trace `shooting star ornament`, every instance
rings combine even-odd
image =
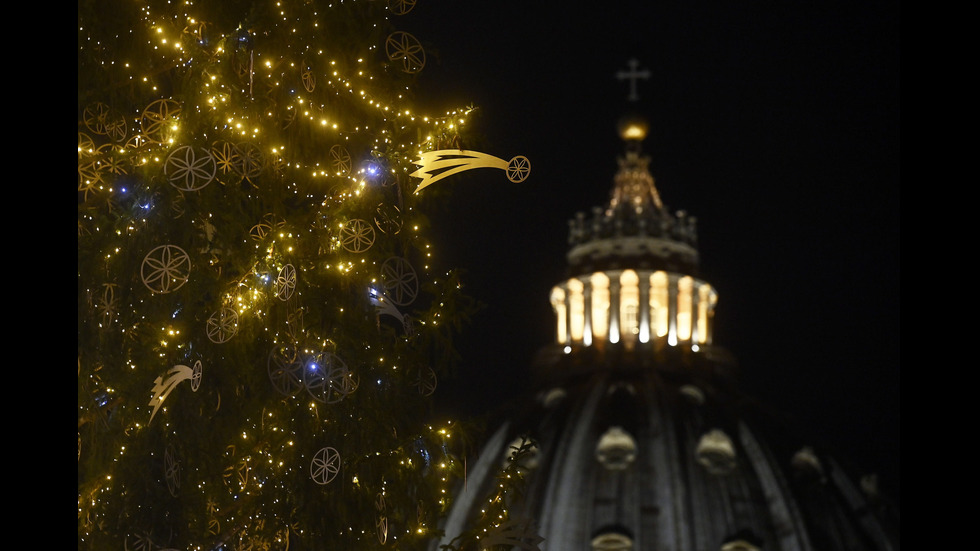
[[[200,360],[195,362],[193,369],[184,365],[176,365],[168,371],[168,375],[166,379],[162,376],[157,377],[154,382],[153,395],[148,405],[152,406],[153,410],[149,422],[152,422],[152,420],[164,401],[178,384],[185,380],[191,380],[191,389],[195,392],[198,390],[202,376],[202,365]]]
[[[504,170],[509,180],[515,183],[523,182],[530,174],[530,162],[525,156],[516,156],[507,161],[484,153],[461,150],[440,150],[425,152],[421,154],[419,159],[412,162],[420,167],[410,175],[422,179],[415,193],[443,178],[464,171],[477,168],[495,168]]]

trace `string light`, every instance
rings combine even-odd
[[[81,462],[92,465],[94,438],[107,426],[126,426],[111,465],[101,464],[103,476],[79,482],[79,548],[99,540],[105,518],[120,518],[121,480],[133,480],[132,469],[145,469],[145,456],[162,457],[150,443],[203,431],[220,443],[223,429],[235,426],[234,447],[219,454],[227,469],[219,482],[203,478],[191,467],[184,473],[197,483],[181,489],[180,500],[208,497],[207,520],[221,521],[219,531],[241,526],[237,538],[260,537],[272,516],[245,505],[267,494],[277,506],[290,491],[282,485],[306,475],[312,455],[309,426],[338,437],[354,434],[359,416],[369,413],[346,403],[327,405],[311,399],[305,390],[283,398],[276,411],[250,414],[252,404],[235,400],[255,392],[247,387],[269,382],[265,358],[250,365],[223,347],[256,353],[258,347],[206,341],[204,296],[231,307],[238,316],[237,329],[255,341],[286,347],[305,340],[298,353],[312,355],[340,348],[333,338],[341,336],[349,349],[352,335],[342,335],[344,324],[354,322],[362,310],[347,303],[350,288],[376,283],[381,258],[345,250],[333,230],[295,225],[256,237],[229,240],[227,218],[239,206],[222,200],[236,185],[247,191],[249,207],[269,203],[275,195],[303,197],[331,220],[369,208],[365,202],[406,184],[407,163],[419,152],[453,140],[465,122],[463,109],[449,110],[440,117],[417,113],[399,90],[384,86],[372,62],[376,45],[364,44],[365,55],[347,63],[353,41],[330,45],[333,11],[276,2],[275,18],[266,34],[205,23],[202,7],[188,2],[132,6],[118,18],[135,17],[130,29],[105,29],[79,15],[79,58],[92,60],[104,82],[97,88],[79,90],[79,113],[93,105],[120,101],[121,125],[129,138],[122,147],[103,134],[95,136],[81,115],[79,129],[79,276],[93,296],[103,277],[131,277],[132,260],[145,254],[141,247],[163,236],[162,226],[173,225],[175,235],[195,235],[195,255],[205,255],[208,261],[190,277],[196,291],[207,282],[209,289],[177,309],[158,315],[159,304],[174,296],[145,298],[138,284],[129,290],[112,322],[102,322],[91,346],[80,338],[79,392],[106,396],[98,401],[79,401]],[[197,144],[208,150],[219,141],[264,143],[261,155],[283,160],[275,169],[265,163],[262,175],[240,177],[250,161],[240,158],[203,190],[175,192],[165,178],[169,153],[178,145]],[[203,353],[215,358],[213,371],[205,371],[201,396],[177,392],[160,413],[167,423],[148,427],[145,405],[149,382],[174,358]],[[379,390],[409,383],[415,358],[407,342],[391,346],[377,330],[361,349],[382,348],[376,368],[358,367],[377,375]],[[293,260],[300,281],[314,288],[300,286],[294,301],[326,299],[326,303],[301,308],[323,327],[285,320],[284,308],[295,305],[276,296],[276,274]],[[196,82],[198,87],[181,89],[180,114],[162,117],[156,136],[145,132],[150,102],[172,94],[176,82]],[[428,259],[422,271],[431,271],[431,252],[410,203],[401,211],[412,231],[399,233],[398,242]],[[352,465],[407,453],[400,438],[376,435],[377,442],[346,460]],[[355,158],[388,162],[347,171],[334,166],[327,154],[329,144],[343,144]],[[435,493],[442,505],[452,482],[453,459],[447,456],[438,460]],[[446,426],[429,429],[422,444],[442,450],[452,434]],[[437,327],[435,320],[453,315],[435,299],[419,330]],[[319,67],[315,86],[308,92],[299,80],[304,67]],[[425,518],[404,528],[404,537],[429,533]],[[179,418],[193,412],[207,427],[189,429]],[[405,455],[397,462],[422,477],[421,463]],[[309,526],[292,526],[287,533],[300,538],[310,533]],[[88,312],[91,301],[79,296],[79,313]],[[371,535],[371,531],[348,525],[346,533]],[[214,242],[205,230],[207,223],[219,228]],[[83,247],[96,253],[97,263],[82,257]],[[138,505],[145,512],[160,505],[149,500]],[[183,548],[208,549],[207,543],[193,542]],[[373,483],[355,475],[359,486],[367,488]],[[269,540],[286,541],[281,534],[269,532]],[[224,381],[220,387],[207,387],[215,378]],[[101,114],[88,122],[113,120]],[[127,536],[142,537],[135,525]],[[102,373],[93,364],[105,363]]]

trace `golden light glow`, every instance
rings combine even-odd
[[[209,462],[208,469],[190,468],[173,504],[205,499],[217,533],[198,530],[180,549],[210,549],[221,531],[233,529],[242,546],[286,540],[278,530],[289,526],[289,537],[309,538],[310,526],[295,519],[306,513],[281,506],[297,488],[284,485],[310,475],[312,434],[340,441],[364,425],[360,417],[400,413],[400,430],[421,434],[441,477],[426,480],[404,446],[406,434],[363,434],[351,462],[389,456],[412,472],[385,473],[385,463],[372,464],[400,494],[405,480],[428,486],[441,501],[461,470],[445,452],[453,434],[447,422],[428,432],[404,410],[423,411],[422,402],[394,403],[383,389],[406,387],[415,367],[432,359],[406,342],[405,329],[392,336],[371,323],[365,290],[377,276],[386,251],[405,250],[427,258],[431,253],[412,197],[399,204],[406,231],[382,236],[373,248],[357,253],[345,250],[332,224],[371,201],[387,201],[393,186],[404,186],[411,159],[437,142],[449,143],[464,131],[464,108],[448,109],[442,117],[419,113],[401,84],[377,63],[376,26],[368,25],[357,34],[349,10],[365,6],[294,2],[249,24],[204,21],[204,8],[188,2],[136,5],[102,20],[89,4],[79,6],[79,313],[93,317],[92,302],[105,282],[131,280],[140,267],[126,264],[164,235],[194,244],[193,296],[150,296],[139,286],[124,294],[114,313],[79,326],[79,548],[108,548],[134,544],[149,528],[117,522],[119,518],[149,516],[124,510],[144,497],[134,477],[162,478],[162,471],[147,472],[147,465],[162,465],[163,439],[221,448],[194,458]],[[266,372],[270,350],[292,347],[298,359],[330,351],[342,356],[353,341],[381,357],[370,381],[365,377],[354,392],[377,392],[372,401],[385,406],[368,412],[343,402],[326,407],[306,390],[278,400],[255,399],[256,384],[271,384]],[[171,395],[161,423],[148,430],[144,396],[163,362],[205,352],[225,374],[205,369],[199,390]],[[178,168],[216,174],[204,189],[178,192],[170,182],[170,152],[185,144],[210,153],[215,164]],[[433,300],[420,310],[414,330],[421,333],[455,323],[452,301]],[[219,344],[204,323],[222,307],[237,312],[236,336]],[[374,537],[374,518],[337,527],[347,547],[360,548]],[[276,296],[277,273],[287,262],[297,269],[293,299]],[[81,115],[102,103],[121,112],[118,138],[105,132],[108,111],[86,118]],[[180,113],[144,114],[147,106],[167,94],[180,99]],[[454,289],[449,274],[434,274],[422,263],[414,267],[435,290]],[[349,151],[350,167],[334,166],[327,153],[338,143]],[[356,488],[345,475],[344,494],[374,490],[362,471]],[[425,518],[405,529],[398,539],[427,534]],[[283,217],[283,228],[267,222],[259,205]],[[384,169],[376,176],[357,172],[367,160]],[[304,87],[300,68],[314,69],[315,85]],[[103,463],[92,449],[120,450]],[[104,29],[100,25],[129,20],[130,28]],[[202,421],[198,427],[181,423],[183,414]],[[222,157],[219,143],[233,144],[232,154]],[[343,506],[343,501],[324,500],[324,507]],[[259,373],[263,376],[245,383],[245,373]],[[375,417],[367,425],[391,426]],[[225,473],[206,479],[207,470]]]
[[[679,276],[658,271],[642,275],[633,270],[595,272],[587,278],[573,278],[552,289],[550,300],[556,319],[556,343],[567,345],[578,343],[587,346],[622,342],[629,348],[636,343],[647,343],[654,339],[666,338],[671,347],[681,343],[702,344],[711,342],[711,320],[718,297],[710,285],[687,276]],[[617,295],[619,300],[614,303],[612,298]]]

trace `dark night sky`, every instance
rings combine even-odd
[[[866,470],[876,470],[897,493],[899,466],[899,40],[897,4],[882,2],[679,1],[590,3],[577,8],[568,3],[531,9],[518,2],[422,2],[394,23],[428,46],[421,87],[430,112],[471,103],[479,107],[469,129],[478,134],[467,147],[505,159],[524,154],[531,162],[531,176],[520,185],[509,182],[501,170],[479,169],[433,184],[455,187],[443,211],[432,213],[438,257],[447,265],[465,268],[467,291],[487,306],[466,330],[457,379],[440,383],[440,397],[470,413],[486,412],[521,392],[527,366],[536,348],[553,340],[554,322],[547,294],[563,274],[568,218],[607,201],[621,148],[614,125],[627,108],[627,84],[613,77],[634,56],[652,76],[639,84],[640,101],[632,107],[646,115],[652,129],[644,145],[661,197],[671,210],[684,209],[698,218],[702,277],[719,290],[714,342],[729,349],[739,361],[745,390],[787,415],[820,445],[843,451]]]

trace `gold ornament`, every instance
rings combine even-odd
[[[276,347],[270,354],[267,361],[268,373],[274,387],[277,391],[286,396],[294,396],[300,389],[304,388],[303,373],[303,364],[299,359],[294,348]]]
[[[204,188],[215,178],[217,171],[215,159],[208,150],[201,148],[194,148],[190,146],[179,146],[168,157],[165,164],[164,173],[171,185],[182,191],[196,191]]]
[[[425,64],[425,52],[419,41],[415,37],[408,33],[401,31],[396,31],[387,37],[385,45],[386,50],[389,60],[394,61],[402,60],[402,70],[407,73],[413,74],[421,71]]]
[[[374,244],[375,238],[375,233],[373,227],[368,223],[361,219],[355,219],[348,222],[341,230],[341,243],[344,249],[350,252],[359,253],[366,251]]]
[[[181,111],[181,105],[175,100],[165,98],[151,102],[143,112],[140,124],[143,136],[150,141],[157,143],[165,143],[169,141]]]
[[[324,485],[332,481],[337,475],[340,469],[341,459],[338,451],[331,447],[324,447],[315,455],[311,463],[311,477],[317,484]]]
[[[280,271],[275,283],[276,291],[276,295],[280,300],[285,301],[291,297],[295,289],[297,277],[295,269],[292,264],[286,264]]]
[[[523,156],[516,156],[507,161],[481,152],[471,152],[460,150],[438,150],[422,153],[418,160],[412,162],[420,167],[409,176],[422,179],[415,193],[443,178],[468,170],[478,168],[495,168],[505,170],[508,179],[515,183],[523,182],[530,174],[530,164],[527,158]]]
[[[184,250],[174,245],[161,245],[152,250],[144,258],[141,268],[141,274],[144,285],[153,292],[165,294],[180,288],[188,280],[191,267],[190,258]]]
[[[418,278],[414,269],[408,261],[400,257],[390,257],[381,265],[381,277],[385,296],[393,303],[399,306],[406,306],[414,301],[418,293]]]
[[[238,326],[238,314],[233,308],[223,307],[218,311],[214,312],[209,318],[207,322],[207,337],[213,342],[218,344],[226,342],[237,334]]]
[[[164,458],[165,472],[165,476],[168,488],[172,496],[176,497],[180,486],[180,475],[181,467],[179,461],[176,456],[176,451],[173,445],[169,445],[165,451]]]
[[[157,377],[154,382],[153,395],[148,405],[152,406],[153,410],[149,422],[151,422],[156,413],[162,405],[164,401],[178,384],[185,380],[191,380],[191,388],[194,393],[198,390],[202,377],[202,364],[198,359],[193,368],[183,365],[176,365],[168,371],[166,380],[163,376]]]
[[[413,9],[416,3],[416,0],[389,0],[388,5],[392,13],[396,15],[404,15]]]
[[[420,393],[424,396],[431,396],[434,392],[437,386],[437,376],[434,370],[430,367],[424,367],[419,370],[415,383],[418,388]]]
[[[336,175],[341,176],[346,176],[350,174],[351,168],[351,158],[347,150],[343,147],[339,145],[334,145],[329,149],[329,154],[331,161],[331,165]]]

